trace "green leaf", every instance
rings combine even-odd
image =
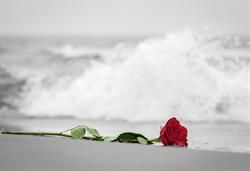
[[[79,128],[80,127],[84,129],[85,131],[86,133],[86,131],[95,138],[101,138],[102,137],[96,129],[94,128],[89,127],[85,125],[80,125],[76,127],[69,130],[74,130],[75,128]]]
[[[71,136],[75,139],[82,139],[84,137],[85,133],[86,132],[84,127],[80,126],[73,128],[70,132]]]
[[[106,136],[105,138],[104,136],[104,141],[107,142],[112,142],[117,140],[118,136]]]
[[[97,138],[100,138],[101,137],[99,133],[96,129],[85,126],[86,129],[88,133]]]
[[[137,137],[141,137],[145,139],[146,141],[147,139],[147,138],[141,134],[130,132],[127,132],[120,134],[117,138],[118,141],[123,142],[130,142],[137,143],[138,141]]]
[[[141,137],[137,137],[137,139],[139,143],[144,145],[148,144],[148,141],[145,139]]]

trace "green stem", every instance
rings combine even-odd
[[[153,138],[148,140],[148,142],[152,142],[150,143],[156,142],[160,142],[160,138],[158,136],[157,138]]]
[[[72,136],[67,134],[62,133],[64,132],[57,133],[59,132],[23,132],[7,131],[3,131],[1,132],[0,132],[1,134],[5,134],[20,135],[28,135],[43,136],[59,136],[72,138]],[[88,140],[96,140],[95,138],[89,137],[83,137],[83,139]]]
[[[44,136],[48,136],[46,135],[51,136],[58,136],[69,137],[73,137],[67,134],[52,132],[23,132],[7,131],[2,131],[1,134],[7,134],[22,135],[33,135]]]
[[[57,133],[59,132],[24,132],[8,131],[3,131],[1,132],[0,132],[1,134],[5,134],[20,135],[28,135],[43,136],[59,136],[72,138],[72,136],[64,133],[62,132]],[[153,138],[148,140],[149,143],[158,142],[160,142],[160,138],[158,136],[157,138]],[[90,137],[83,137],[83,139],[88,140],[98,140],[98,139]],[[129,141],[132,143],[138,143],[138,141],[136,140],[134,141]]]

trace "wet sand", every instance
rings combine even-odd
[[[226,152],[207,151],[188,149],[190,148],[176,148],[157,146],[150,146],[135,144],[128,144],[101,142],[96,142],[84,140],[73,140],[65,138],[55,137],[23,136],[11,135],[0,135],[0,171],[43,171],[47,170],[60,171],[78,170],[103,171],[103,170],[108,171],[118,170],[125,171],[151,170],[158,171],[174,170],[209,171],[213,170],[224,171],[232,170],[239,171],[250,170],[250,154]]]

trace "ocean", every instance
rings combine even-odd
[[[146,123],[163,123],[173,115],[188,125],[192,133],[189,137],[191,143],[190,147],[194,148],[243,152],[249,152],[250,94],[250,37],[245,35],[216,35],[185,31],[173,33],[167,33],[163,35],[143,37],[87,36],[2,36],[0,47],[0,120],[6,119],[15,121],[21,119],[29,126],[27,118],[32,118],[38,121],[44,122],[44,118],[58,119],[71,118],[82,120],[96,120],[105,127],[105,123],[117,126],[122,123],[126,123],[125,130],[136,124],[142,125]],[[111,130],[106,133],[113,133]]]

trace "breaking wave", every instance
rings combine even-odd
[[[66,77],[62,75],[44,75],[39,79],[31,79],[32,76],[29,75],[25,90],[22,94],[22,99],[16,103],[20,112],[34,116],[74,116],[80,118],[87,118],[96,119],[103,118],[108,120],[113,119],[121,119],[129,121],[144,121],[165,120],[170,116],[174,115],[181,119],[189,121],[231,121],[250,122],[249,111],[250,93],[249,80],[250,46],[249,39],[242,40],[237,37],[224,37],[206,36],[189,32],[181,32],[173,34],[167,34],[161,37],[157,37],[144,40],[133,46],[121,43],[113,47],[104,49],[82,47],[81,49],[68,45],[55,49],[51,49],[53,53],[69,58],[74,58],[84,56],[98,55],[102,57],[102,60],[94,60],[79,73],[71,77]],[[43,82],[48,77],[54,77],[49,85]],[[82,61],[77,61],[78,65]]]

